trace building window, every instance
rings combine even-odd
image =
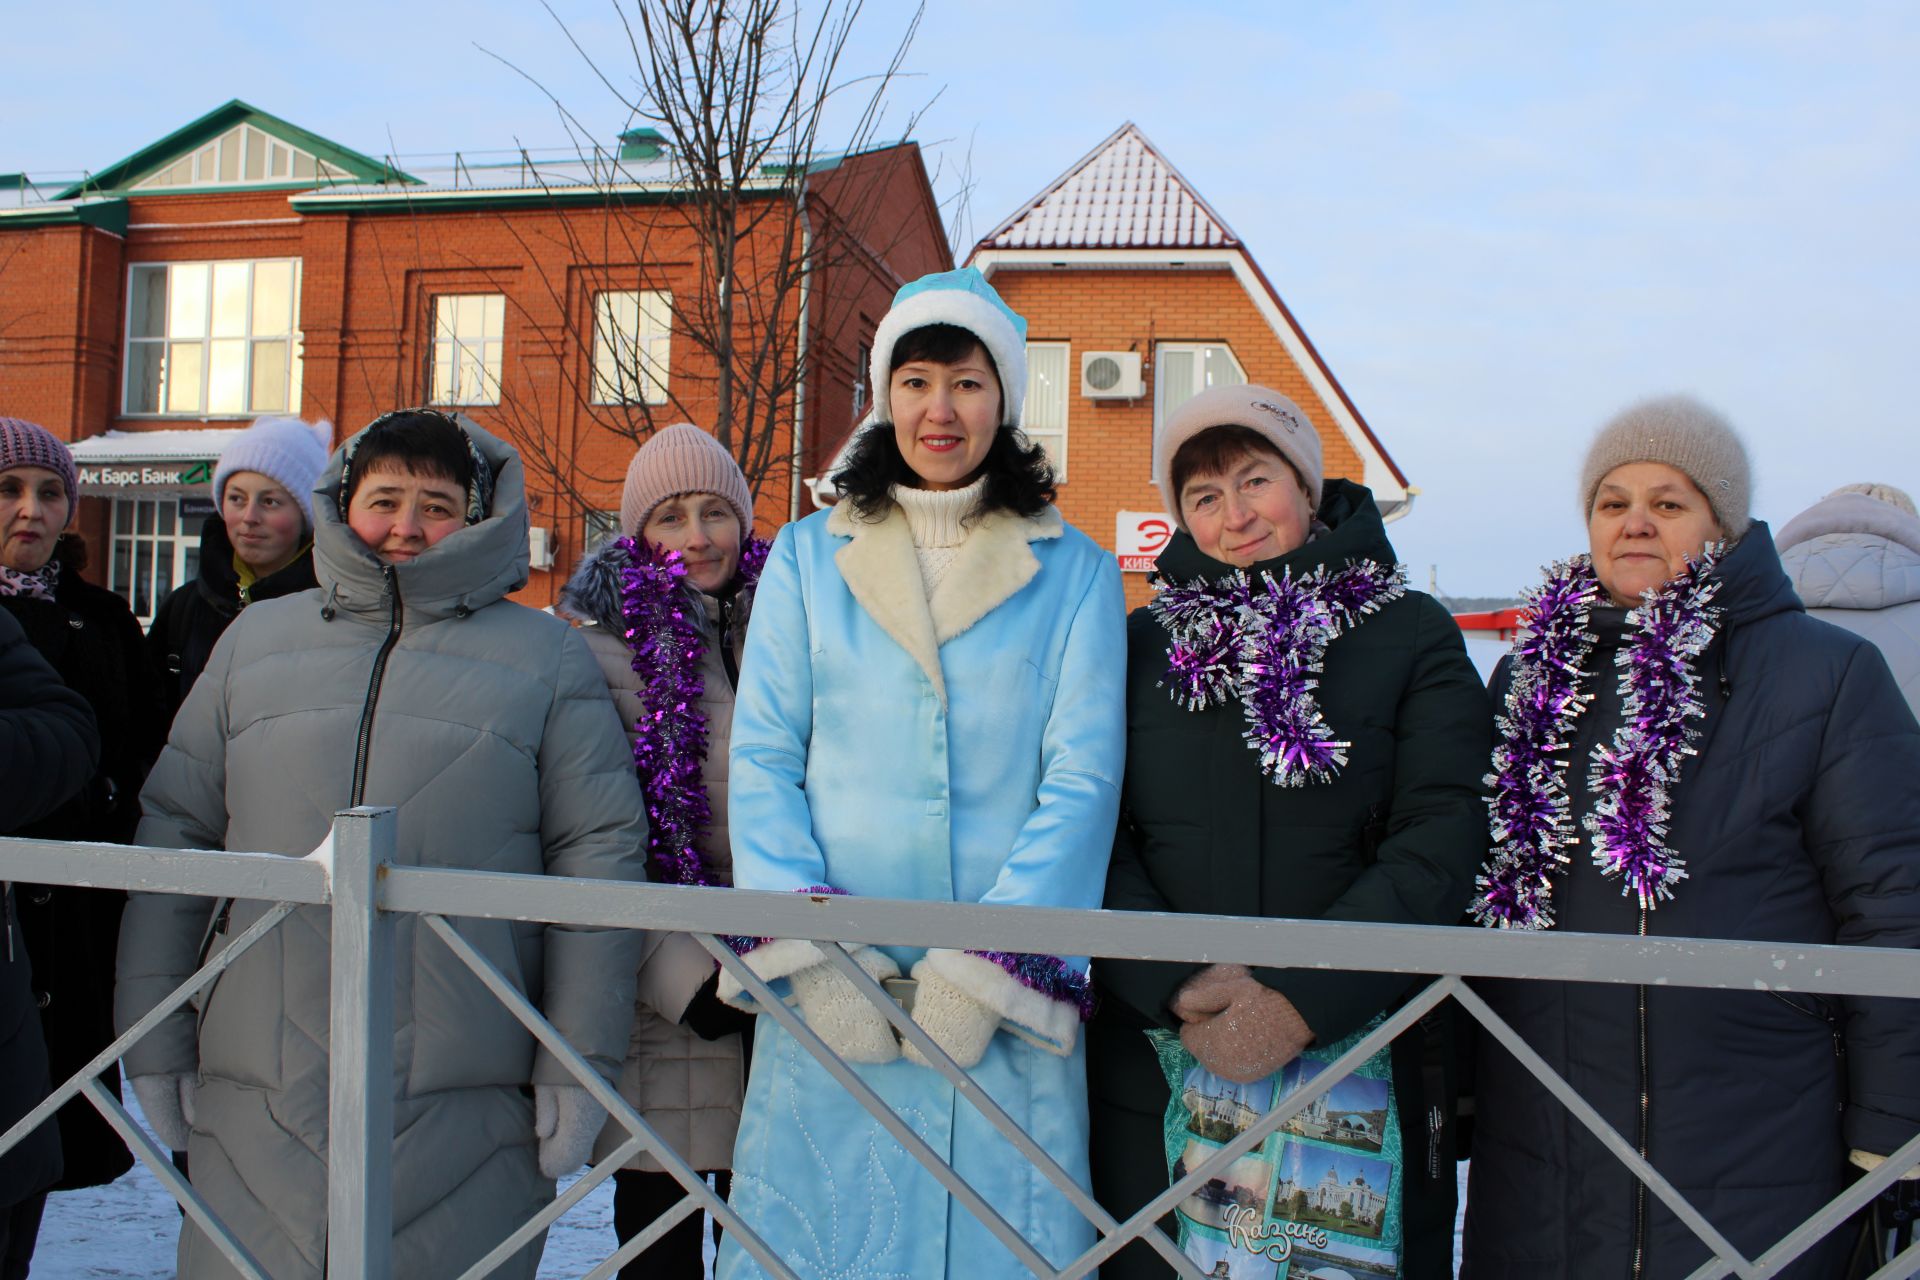
[[[505,300],[502,294],[444,295],[435,299],[435,323],[431,370],[431,403],[451,405],[495,404],[499,403],[503,347]]]
[[[1026,435],[1045,449],[1058,481],[1065,482],[1067,478],[1067,436],[1069,344],[1048,342],[1027,344],[1028,379],[1023,424]]]
[[[590,510],[584,514],[583,543],[583,556],[591,553],[610,539],[620,536],[619,512],[614,510]]]
[[[298,328],[301,263],[293,259],[136,265],[130,269],[124,411],[130,415],[200,417],[241,416],[298,411],[301,393],[302,337]]]
[[[857,344],[852,387],[852,421],[856,426],[865,418],[870,399],[868,386],[871,367],[871,346],[865,342]]]
[[[671,294],[660,291],[603,291],[594,297],[593,402],[601,404],[639,403],[658,404],[666,403],[671,329]]]
[[[1155,395],[1156,435],[1171,413],[1199,392],[1216,387],[1243,384],[1248,380],[1229,346],[1219,344],[1157,343],[1155,351]]]
[[[145,190],[266,183],[349,182],[356,180],[352,174],[245,123],[229,130],[134,184],[135,190]]]
[[[211,504],[187,499],[184,513],[182,500],[170,498],[117,499],[113,504],[109,588],[126,600],[143,627],[150,624],[161,601],[174,589],[198,577],[200,543],[198,522],[192,516],[206,513]]]

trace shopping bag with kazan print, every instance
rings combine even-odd
[[[1265,1140],[1218,1172],[1177,1206],[1179,1246],[1210,1280],[1298,1280],[1344,1276],[1356,1280],[1397,1276],[1401,1251],[1401,1143],[1388,1049],[1383,1049],[1288,1120]],[[1172,1093],[1164,1124],[1166,1158],[1173,1181],[1251,1127],[1302,1084],[1314,1078],[1372,1027],[1333,1045],[1313,1048],[1268,1078],[1248,1085],[1227,1081],[1203,1068],[1173,1032],[1149,1031]]]

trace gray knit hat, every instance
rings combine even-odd
[[[1646,400],[1625,410],[1600,430],[1589,448],[1581,472],[1580,487],[1582,519],[1591,515],[1596,490],[1605,476],[1617,467],[1638,461],[1667,464],[1686,475],[1704,494],[1727,539],[1736,541],[1750,525],[1751,467],[1742,441],[1722,416],[1690,396],[1675,395]]]

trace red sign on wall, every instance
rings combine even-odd
[[[1149,572],[1153,570],[1155,559],[1174,533],[1175,527],[1172,519],[1162,512],[1150,513],[1121,511],[1116,514],[1115,553],[1123,572]]]

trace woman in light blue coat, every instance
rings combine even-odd
[[[874,337],[875,416],[838,479],[842,503],[782,530],[761,580],[738,693],[731,749],[729,814],[737,886],[999,905],[1098,907],[1114,830],[1123,757],[1124,605],[1116,561],[1057,515],[1046,455],[1017,431],[1026,383],[1024,325],[975,270],[932,275],[902,289]],[[735,1159],[735,1208],[801,1276],[812,1277],[1020,1276],[1028,1271],[772,1019],[761,1020]],[[1086,1094],[1078,1027],[1088,1008],[1085,958],[863,946],[854,959],[880,979],[908,972],[918,983],[912,1016],[1083,1186],[1088,1181]],[[1060,1266],[1093,1242],[1092,1226],[939,1075],[900,1045],[885,1019],[808,941],[763,941],[743,956],[888,1103],[1038,1251]],[[722,1277],[759,1273],[731,1236],[721,1250]]]

